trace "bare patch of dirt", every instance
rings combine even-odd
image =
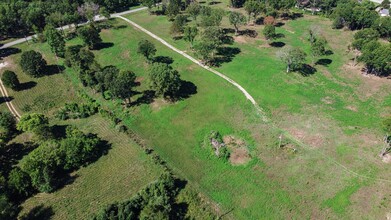
[[[324,102],[324,103],[329,105],[334,103],[333,99],[330,97],[328,96],[323,98],[322,97],[321,101]]]
[[[358,111],[357,107],[349,105],[350,106],[346,106],[345,108],[352,111],[357,112]]]
[[[242,43],[247,43],[248,41],[247,42],[246,37],[242,36],[235,36],[234,38],[235,42]]]
[[[290,128],[289,127],[288,132],[296,138],[313,147],[320,147],[324,144],[324,140],[321,134],[309,134],[304,130],[296,128]]]
[[[1,62],[0,65],[0,69],[1,69],[7,66],[8,64],[8,62]]]
[[[229,160],[230,161],[232,165],[241,165],[245,164],[251,160],[251,155],[250,157],[249,151],[244,140],[235,137],[231,135],[227,135],[223,137],[223,141],[227,148],[231,150],[231,152]]]
[[[157,100],[153,100],[155,101],[150,104],[150,105],[152,109],[152,110],[157,111],[161,109],[163,107],[169,105],[169,102],[165,101],[167,100],[161,99],[156,99]]]
[[[387,155],[382,156],[382,160],[383,162],[388,164],[391,163],[391,155],[389,154],[385,154]]]
[[[230,159],[231,164],[236,165],[240,165],[245,164],[251,160],[251,158],[247,149],[248,148],[240,147],[242,148],[238,148],[234,149],[230,155],[229,161]]]
[[[126,59],[130,59],[130,54],[129,50],[127,50],[123,52],[122,51],[121,58]]]
[[[144,81],[145,78],[143,77],[137,77],[135,80],[135,82],[140,83],[143,81]]]

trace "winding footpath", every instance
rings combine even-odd
[[[172,50],[180,54],[194,63],[201,67],[222,78],[241,91],[246,98],[250,101],[257,111],[263,122],[270,122],[264,111],[257,103],[250,93],[245,90],[242,86],[227,76],[215,70],[208,66],[203,64],[198,60],[189,55],[183,51],[178,49],[161,38],[134,22],[122,16],[124,15],[140,11],[147,9],[147,7],[142,7],[136,9],[125,11],[124,12],[111,14],[111,17],[118,18],[123,20],[130,24],[134,27],[147,34]],[[323,157],[328,159],[331,162],[342,169],[343,171],[359,178],[373,180],[383,182],[391,183],[391,180],[379,178],[375,178],[363,175],[358,173],[343,165],[321,151],[318,151]],[[0,78],[0,91],[4,98],[6,102],[7,106],[11,112],[19,121],[20,115],[14,107],[2,82]],[[308,149],[312,149],[310,146],[297,139],[296,137],[292,136],[289,132],[282,130],[271,123],[272,126],[277,129],[280,130],[283,135],[291,140],[301,147]],[[1,46],[0,49],[4,49],[27,41],[33,39],[34,35],[21,39],[19,39]],[[93,19],[96,21],[106,19],[103,17],[98,15]],[[68,29],[72,26],[67,25],[62,27],[62,29]],[[82,23],[78,26],[88,24],[86,23]]]

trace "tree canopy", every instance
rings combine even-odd
[[[23,71],[29,75],[33,76],[34,77],[38,77],[44,75],[44,70],[47,64],[46,60],[42,57],[41,53],[31,50],[30,51],[26,51],[22,53],[21,58],[20,65]]]

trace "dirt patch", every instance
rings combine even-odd
[[[391,155],[389,154],[385,154],[387,155],[382,156],[382,160],[383,162],[388,164],[391,163]]]
[[[324,103],[329,105],[334,103],[333,99],[330,97],[328,96],[323,98],[322,97],[321,101],[324,102]]]
[[[240,165],[245,164],[251,160],[251,158],[247,149],[248,148],[240,147],[242,148],[238,148],[234,149],[230,155],[229,161],[234,165]]]
[[[227,148],[231,150],[231,152],[229,160],[232,165],[242,165],[248,163],[251,159],[251,155],[250,157],[249,151],[244,140],[235,137],[231,135],[227,135],[223,137],[223,141]]]
[[[153,100],[155,101],[150,104],[150,105],[152,109],[152,110],[157,111],[161,109],[163,107],[169,105],[169,102],[165,101],[167,100],[161,99],[156,99],[157,100]]]
[[[143,77],[137,77],[135,80],[135,82],[140,83],[143,81],[144,81],[145,78]]]
[[[301,141],[302,141],[312,147],[320,147],[324,144],[324,140],[321,134],[309,134],[304,130],[303,130],[296,128],[291,128],[287,129],[290,134]]]
[[[8,62],[1,62],[0,65],[0,70],[5,67],[8,66]]]
[[[248,42],[246,38],[247,37],[241,36],[235,36],[234,39],[235,42],[242,43],[247,43]]]
[[[130,59],[130,54],[129,50],[127,50],[121,53],[121,58],[126,59]]]
[[[352,111],[357,112],[358,111],[357,107],[353,106],[346,106],[345,108]]]

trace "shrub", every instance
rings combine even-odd
[[[5,70],[3,74],[1,79],[3,83],[6,87],[11,88],[13,90],[17,90],[20,84],[19,80],[17,76],[13,71]]]
[[[29,75],[33,76],[34,77],[38,77],[44,75],[44,70],[47,64],[47,62],[45,61],[40,53],[32,50],[22,53],[21,58],[20,65],[23,71]]]

